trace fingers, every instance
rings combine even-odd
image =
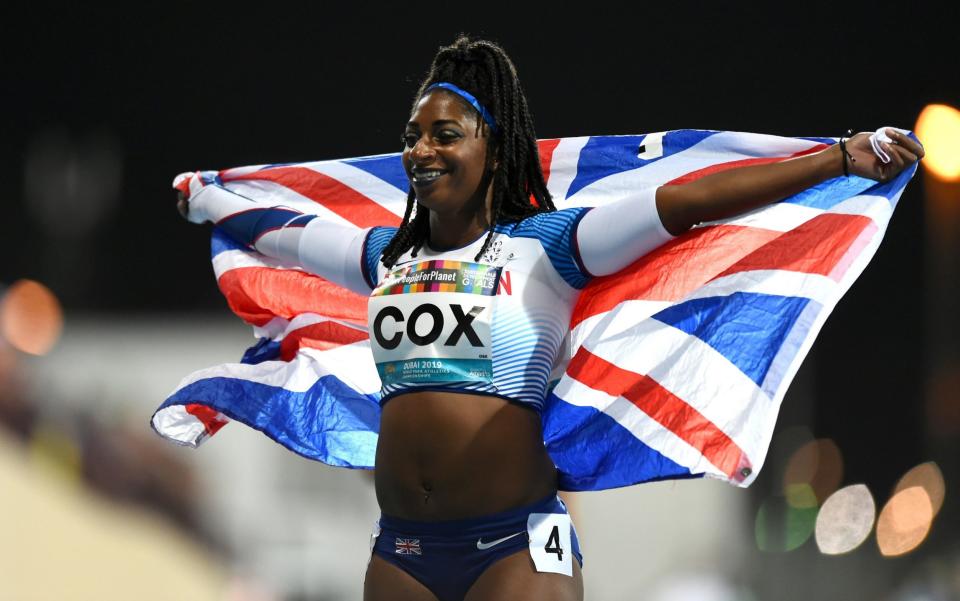
[[[890,162],[885,164],[878,164],[880,175],[880,179],[884,181],[902,171],[906,165],[903,159],[903,155],[899,154],[900,147],[886,142],[880,142],[886,152],[887,150],[887,156],[890,157]]]
[[[888,181],[924,157],[924,151],[921,144],[909,136],[909,132],[896,128],[886,127],[878,130],[869,136],[869,141],[875,160],[871,161],[866,165],[866,176],[881,181]]]
[[[891,148],[903,159],[905,166],[919,161],[921,157],[918,153],[923,153],[922,149],[917,149],[916,152],[910,150],[903,146],[897,145],[891,145]]]
[[[181,194],[178,194],[177,209],[179,213],[183,218],[187,219],[188,217],[189,204],[185,197]]]
[[[907,150],[915,156],[917,161],[918,160],[922,159],[925,153],[921,144],[908,136],[898,131],[894,130],[888,128],[886,131],[896,145]]]
[[[886,152],[890,159],[890,162],[885,164],[879,162],[876,166],[880,181],[887,181],[897,175],[909,166],[915,163],[920,159],[923,152],[922,148],[914,148],[920,154],[916,154],[907,148],[896,143],[882,143],[883,148]]]
[[[189,206],[188,201],[190,194],[189,182],[194,172],[180,173],[174,178],[172,186],[176,192],[177,201],[176,206],[178,212],[183,218],[187,218]]]

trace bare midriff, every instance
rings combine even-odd
[[[531,504],[555,493],[557,484],[556,468],[544,448],[540,416],[534,411],[499,397],[430,391],[404,393],[389,400],[383,407],[375,470],[376,493],[381,510],[386,515],[418,521],[439,521],[483,516]]]

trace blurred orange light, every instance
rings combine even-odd
[[[916,466],[907,472],[900,480],[895,488],[894,494],[913,487],[920,487],[926,492],[931,505],[933,516],[936,516],[943,504],[945,493],[945,485],[941,470],[935,462],[927,462]]]
[[[931,104],[924,108],[918,118],[915,128],[915,133],[923,145],[926,155],[922,162],[931,173],[941,179],[951,181],[960,180],[960,111],[950,106],[941,104]]]
[[[61,332],[63,321],[62,309],[55,295],[44,285],[32,280],[18,280],[7,291],[5,295],[0,301],[0,332],[12,346],[23,352],[36,355],[43,355],[50,351],[58,339]]]
[[[883,556],[898,556],[912,551],[923,542],[929,532],[934,514],[930,499],[923,487],[916,486],[901,490],[891,498],[883,509],[877,523],[877,544]]]
[[[784,492],[790,504],[796,507],[817,506],[836,490],[842,480],[843,464],[840,450],[831,439],[818,439],[808,442],[795,451],[788,461],[784,474],[783,481]]]
[[[10,345],[0,339],[0,386],[5,390],[10,387],[14,377],[18,366],[17,361],[17,355]]]

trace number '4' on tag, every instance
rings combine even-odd
[[[529,515],[527,527],[530,553],[538,572],[551,572],[572,576],[572,563],[571,528],[570,516],[566,514],[533,513]]]

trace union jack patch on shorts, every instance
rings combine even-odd
[[[395,550],[396,554],[411,555],[422,555],[422,552],[419,539],[411,539],[395,538]]]

